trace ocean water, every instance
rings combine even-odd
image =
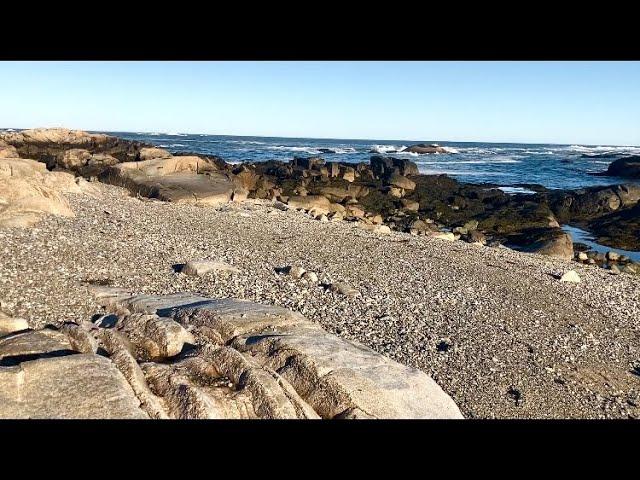
[[[552,189],[576,188],[629,182],[629,179],[593,176],[588,173],[604,171],[615,158],[588,158],[583,155],[597,155],[610,153],[625,154],[640,154],[640,147],[632,146],[572,145],[449,142],[431,141],[410,142],[404,141],[258,137],[225,136],[181,133],[103,132],[128,139],[148,142],[174,153],[183,151],[220,156],[228,162],[277,160],[288,161],[295,156],[319,155],[327,160],[352,163],[365,162],[376,152],[383,154],[416,143],[436,143],[448,149],[450,153],[436,154],[387,153],[392,156],[409,159],[417,163],[421,174],[446,174],[460,181],[472,183],[489,183],[506,187],[505,191],[515,193],[522,190],[508,188],[520,184],[539,184]],[[331,149],[330,154],[320,149]]]

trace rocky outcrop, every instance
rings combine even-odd
[[[415,163],[408,160],[375,155],[370,158],[371,169],[376,177],[385,179],[388,178],[395,173],[402,176],[415,175],[419,174],[418,168]]]
[[[609,166],[606,172],[595,174],[602,176],[613,176],[633,178],[640,178],[640,156],[629,156],[618,159],[612,162]]]
[[[391,361],[363,346],[331,335],[298,314],[285,309],[231,299],[213,300],[188,294],[177,294],[166,296],[105,297],[105,304],[124,312],[142,312],[146,314],[171,317],[190,331],[195,337],[195,350],[166,366],[163,374],[171,378],[191,372],[186,383],[199,392],[202,403],[210,406],[208,415],[215,414],[215,404],[222,396],[205,387],[224,377],[241,396],[245,411],[257,417],[272,418],[461,418],[460,412],[451,399],[424,373]],[[164,390],[170,398],[165,400],[172,404],[171,386],[164,385],[158,390]],[[241,405],[221,411],[242,411]],[[153,375],[154,367],[148,371]]]
[[[81,182],[77,182],[73,176],[67,173],[47,171],[45,165],[33,160],[12,158],[10,159],[0,159],[0,227],[25,227],[30,226],[38,222],[44,214],[51,214],[65,216],[70,216],[74,215],[63,193],[81,193],[86,190]]]
[[[444,148],[436,144],[426,144],[418,144],[407,147],[402,150],[402,152],[406,152],[422,154],[447,153],[447,149]]]
[[[106,169],[99,177],[104,182],[126,187],[134,194],[176,203],[193,203],[211,205],[216,205],[228,202],[233,199],[235,193],[238,189],[229,175],[218,172],[217,166],[211,160],[193,156],[176,156],[167,158],[161,158],[137,162],[127,162],[118,164]]]
[[[30,158],[45,163],[49,169],[59,168],[68,168],[86,176],[98,174],[100,170],[96,165],[92,165],[88,168],[80,162],[70,167],[65,167],[63,159],[67,151],[72,149],[89,151],[92,155],[103,154],[115,158],[119,162],[132,161],[138,159],[142,148],[152,146],[141,143],[122,139],[103,134],[94,134],[83,131],[60,128],[40,128],[15,132],[6,132],[0,135],[0,140],[14,147],[21,158]],[[67,160],[68,164],[74,163]]]
[[[91,290],[115,320],[64,324],[58,329],[24,330],[22,324],[11,327],[8,315],[0,319],[0,359],[0,418],[177,418],[186,419],[233,418],[237,419],[404,418],[462,418],[459,409],[447,394],[425,373],[392,361],[359,344],[331,335],[301,315],[286,309],[233,299],[212,299],[184,293],[163,296],[132,295],[121,289],[96,286]],[[341,295],[351,295],[355,290],[341,284],[334,284],[331,289]]]
[[[8,144],[2,140],[0,140],[0,158],[19,158],[19,154],[14,146]]]

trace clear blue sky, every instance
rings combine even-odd
[[[29,128],[40,126],[60,126],[90,130],[148,132],[167,132],[333,138],[640,145],[640,62],[0,62],[0,127]]]

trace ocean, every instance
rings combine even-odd
[[[187,151],[201,154],[216,155],[231,163],[277,160],[288,161],[295,156],[319,155],[327,160],[351,163],[368,162],[371,155],[377,153],[409,159],[417,164],[422,174],[446,174],[462,182],[475,183],[488,183],[501,186],[508,192],[528,192],[527,188],[515,187],[519,184],[539,184],[551,189],[572,189],[598,185],[629,183],[629,179],[593,176],[589,173],[604,171],[615,158],[602,158],[602,154],[640,154],[640,146],[575,145],[493,143],[430,141],[415,141],[292,138],[232,136],[174,133],[162,133],[102,132],[128,139],[148,142],[173,153]],[[416,143],[436,143],[448,149],[449,153],[436,154],[388,153]]]

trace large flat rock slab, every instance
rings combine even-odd
[[[128,382],[109,359],[94,354],[76,354],[62,357],[41,359],[25,362],[13,367],[0,367],[0,418],[16,418],[97,419],[141,419],[149,417],[139,408],[140,404]]]
[[[28,331],[11,335],[0,339],[0,364],[5,363],[12,358],[18,359],[34,357],[42,355],[54,355],[71,351],[72,347],[66,335],[59,331],[48,329]]]
[[[178,157],[159,158],[135,162],[125,162],[108,168],[100,178],[106,182],[126,187],[134,193],[144,196],[177,203],[193,203],[209,205],[216,205],[230,201],[233,197],[235,186],[234,182],[225,174],[216,171],[215,162],[194,156],[176,156]]]
[[[241,388],[247,388],[256,408],[269,418],[274,418],[286,411],[288,419],[294,411],[313,412],[323,418],[416,418],[433,419],[462,418],[460,411],[451,398],[424,372],[393,361],[363,345],[330,334],[300,314],[284,308],[235,299],[211,299],[186,293],[167,295],[128,295],[114,290],[113,297],[100,292],[104,304],[121,314],[137,315],[144,314],[173,318],[195,334],[203,356],[211,365],[208,369],[227,376]],[[278,398],[280,407],[259,409]],[[298,398],[290,406],[282,398]]]

